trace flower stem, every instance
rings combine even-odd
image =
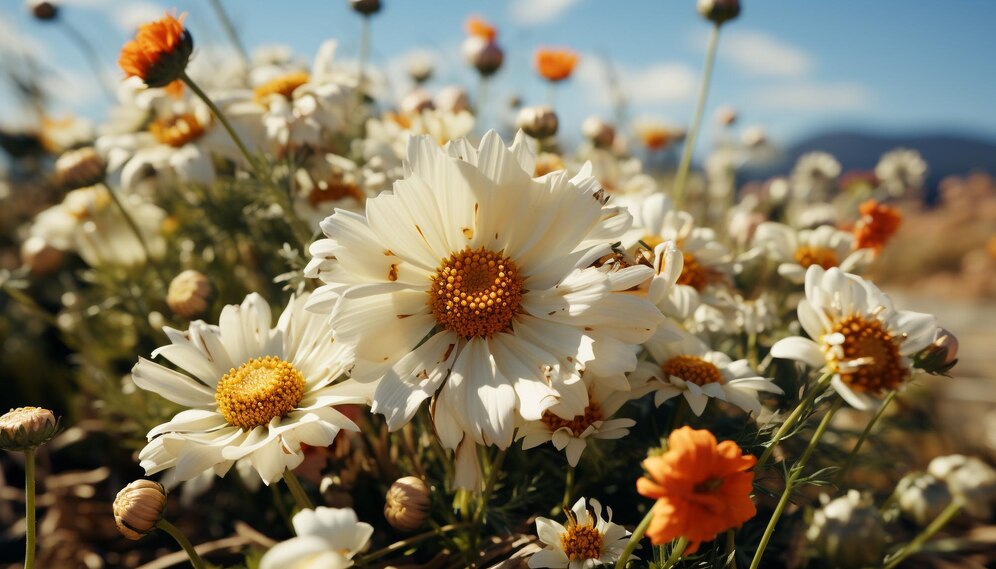
[[[24,569],[33,569],[35,560],[36,542],[36,522],[35,499],[35,448],[29,448],[24,451],[25,459],[25,483],[26,505],[26,549],[25,554]]]
[[[411,546],[436,536],[441,536],[456,530],[467,528],[474,526],[475,522],[463,522],[446,525],[423,533],[392,544],[386,547],[356,559],[355,564],[360,566],[395,552],[406,549]]]
[[[838,473],[835,480],[835,485],[839,487],[843,482],[847,472],[852,465],[855,459],[874,426],[883,415],[886,409],[896,397],[898,391],[892,391],[882,403],[876,413],[864,429],[848,457]]]
[[[107,192],[125,220],[130,229],[137,239],[146,257],[147,263],[151,266],[162,283],[162,287],[166,288],[170,282],[157,262],[153,257],[147,241],[142,234],[138,225],[121,200],[116,191],[106,184],[101,184]]]
[[[957,499],[950,503],[944,511],[929,525],[911,541],[887,559],[884,569],[892,569],[897,566],[909,556],[919,551],[923,544],[931,537],[946,525],[955,515],[959,513],[962,507],[961,501]]]
[[[300,509],[314,509],[314,506],[304,490],[300,482],[294,473],[289,469],[285,470],[283,478],[287,486]]]
[[[680,559],[688,544],[688,541],[685,537],[681,537],[675,545],[669,557],[665,563],[662,569],[669,569],[675,565]]]
[[[358,103],[362,103],[367,92],[366,87],[366,68],[371,46],[372,27],[371,22],[371,16],[362,16],[362,22],[361,33],[358,64],[358,72],[357,99]]]
[[[259,175],[259,169],[256,158],[252,155],[227,118],[224,114],[207,94],[184,72],[179,77],[209,108],[215,118],[220,122],[250,166],[256,170]]]
[[[635,529],[615,566],[615,569],[625,569],[627,563],[629,558],[644,536],[654,516],[653,506],[651,506],[646,515]]]
[[[673,196],[676,207],[681,207],[684,188],[688,175],[695,143],[700,130],[716,55],[719,36],[720,24],[716,23],[713,28],[709,37],[705,62],[701,84],[694,117],[684,145],[680,164],[676,175]]]
[[[571,492],[574,481],[575,469],[574,467],[568,466],[565,476],[565,489],[562,504],[562,509],[567,509],[570,505]]]
[[[838,397],[824,416],[804,452],[796,464],[792,466],[792,471],[786,483],[785,488],[773,514],[767,526],[753,558],[750,569],[755,569],[759,566],[764,552],[773,534],[774,530],[792,495],[796,482],[803,471],[811,456],[830,423],[832,418],[843,403],[843,399]]]
[[[188,555],[192,566],[196,569],[206,569],[206,565],[204,561],[196,551],[194,547],[182,532],[172,524],[165,519],[160,519],[156,526],[160,529],[171,535],[174,539]]]
[[[816,383],[806,396],[783,423],[770,442],[768,446],[759,458],[755,468],[756,472],[760,472],[769,459],[775,448],[779,443],[795,426],[804,412],[829,384],[833,375],[831,372],[827,372]]]
[[[485,484],[480,503],[474,518],[474,523],[479,524],[483,522],[485,515],[487,506],[493,493],[495,484],[507,453],[507,449],[501,449],[492,463],[488,478]]]

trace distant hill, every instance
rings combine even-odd
[[[955,133],[935,133],[900,135],[876,135],[853,131],[832,131],[807,138],[783,149],[777,163],[745,172],[746,178],[752,180],[762,179],[789,172],[797,159],[805,153],[818,150],[825,151],[835,156],[842,164],[845,172],[851,170],[872,170],[881,155],[890,150],[900,147],[911,148],[919,151],[929,165],[927,185],[929,202],[935,196],[938,183],[946,176],[966,174],[971,171],[984,171],[996,176],[996,142],[971,135]]]

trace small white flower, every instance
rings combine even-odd
[[[348,508],[341,509],[325,507],[319,507],[313,510],[309,509],[302,510],[295,515],[292,521],[296,536],[278,544],[265,553],[260,561],[259,569],[343,569],[353,566],[353,557],[367,548],[374,530],[372,526],[363,522],[359,522],[355,512]]]
[[[607,518],[603,520],[601,504],[595,499],[590,500],[592,511],[587,510],[585,498],[580,498],[567,513],[568,518],[566,527],[558,522],[539,516],[536,521],[538,538],[547,546],[544,550],[534,554],[528,561],[528,568],[539,568],[588,569],[617,561],[625,548],[630,533],[622,526],[612,523],[612,509],[607,507]]]
[[[797,200],[815,202],[824,201],[828,196],[832,185],[841,173],[842,166],[833,156],[825,152],[816,151],[802,155],[797,161],[792,173],[792,180],[794,196]]]
[[[899,148],[886,153],[880,159],[875,168],[875,174],[889,194],[895,197],[901,196],[908,190],[916,191],[922,188],[927,174],[927,164],[917,150]]]
[[[792,359],[833,374],[832,385],[849,404],[862,410],[876,407],[876,397],[902,386],[913,374],[912,356],[933,342],[937,327],[935,318],[929,314],[895,310],[891,299],[870,282],[835,268],[826,270],[814,264],[807,270],[805,282],[806,298],[800,302],[797,310],[799,322],[809,338],[791,337],[780,340],[772,347],[771,356]]]
[[[823,225],[813,229],[805,229],[797,231],[786,225],[773,222],[765,222],[758,227],[754,237],[754,244],[767,250],[771,258],[778,263],[778,273],[795,284],[803,283],[808,266],[817,265],[827,269],[838,266],[843,272],[858,272],[873,260],[875,252],[870,249],[854,249],[854,237],[852,233],[839,230],[832,226]]]

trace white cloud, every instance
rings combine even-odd
[[[873,95],[866,85],[850,82],[842,83],[796,83],[767,88],[754,93],[751,99],[751,104],[760,108],[814,111],[832,111],[851,110],[867,108],[873,100]]]
[[[680,63],[664,61],[639,68],[615,64],[615,70],[618,80],[616,88],[622,91],[628,103],[635,106],[680,103],[692,100],[696,86],[697,76],[693,68]],[[577,72],[579,81],[584,84],[593,104],[610,105],[612,87],[608,83],[609,79],[602,60],[597,56],[588,54],[582,56]]]
[[[540,25],[554,21],[565,12],[580,2],[580,0],[514,0],[510,5],[510,15],[513,22],[523,25]]]
[[[720,56],[738,66],[746,73],[760,76],[801,77],[810,73],[815,65],[814,58],[802,49],[777,38],[761,32],[734,30],[720,38]]]

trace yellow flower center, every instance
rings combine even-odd
[[[501,253],[487,250],[482,247],[472,251],[469,247],[464,250],[453,254],[444,261],[432,278],[429,303],[438,324],[466,338],[491,336],[509,329],[513,318],[520,309],[523,291],[523,281],[515,264]]]
[[[363,203],[365,196],[361,188],[355,184],[341,179],[334,178],[316,185],[312,188],[307,197],[309,204],[313,207],[317,207],[323,203],[334,202],[347,198],[351,198],[360,203]]]
[[[711,383],[722,383],[722,375],[717,366],[696,356],[680,355],[671,358],[661,365],[662,370],[666,375],[677,377],[685,381],[701,386]]]
[[[204,127],[193,114],[186,113],[154,121],[149,127],[149,132],[161,143],[176,148],[181,147],[201,137],[205,131]]]
[[[693,254],[689,253],[683,253],[683,269],[677,281],[677,284],[690,286],[700,292],[706,288],[711,279],[711,274],[709,270],[701,264]]]
[[[580,436],[589,426],[603,418],[601,411],[597,403],[591,402],[582,415],[578,415],[570,420],[564,419],[549,411],[545,411],[541,419],[552,431],[556,431],[561,428],[566,427],[576,436]]]
[[[657,235],[647,234],[641,238],[641,242],[644,243],[652,252],[659,245],[664,242],[663,238]]]
[[[600,558],[603,544],[603,536],[596,528],[590,525],[571,525],[561,536],[561,548],[570,561],[577,561]]]
[[[262,103],[265,99],[271,95],[280,95],[289,100],[296,89],[310,80],[309,74],[305,72],[294,72],[276,78],[254,88],[254,98],[258,103]]]
[[[794,254],[794,259],[801,267],[806,268],[816,265],[826,269],[839,266],[839,260],[834,250],[826,247],[818,247],[803,245],[798,248]]]
[[[268,424],[272,419],[285,416],[299,404],[304,394],[305,382],[303,375],[291,364],[276,356],[268,356],[250,360],[236,369],[232,369],[222,377],[218,384],[215,397],[220,412],[231,425],[247,430]]]
[[[541,153],[537,156],[534,171],[534,177],[541,177],[556,171],[563,170],[566,166],[562,159],[559,155],[552,153]]]
[[[840,321],[832,331],[844,335],[844,342],[840,347],[843,354],[841,361],[864,360],[862,364],[845,373],[841,372],[841,379],[855,391],[877,393],[898,388],[910,375],[910,371],[904,366],[898,343],[893,335],[884,328],[878,320],[866,320],[859,316],[850,316]]]

